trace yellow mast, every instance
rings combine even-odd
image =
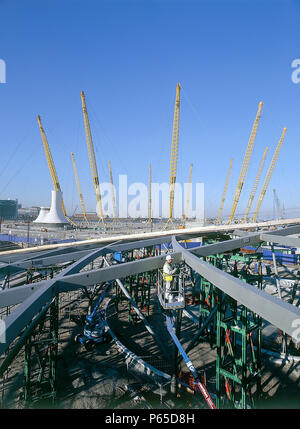
[[[84,219],[88,222],[86,214],[86,212],[84,204],[83,197],[80,184],[79,179],[78,173],[75,161],[74,154],[71,152],[72,161],[74,173],[76,184],[78,192],[82,210]]]
[[[188,187],[187,191],[187,195],[185,209],[184,218],[184,220],[185,222],[188,214],[189,203],[190,199],[190,195],[192,180],[192,175],[193,165],[192,163],[190,167],[189,178]]]
[[[254,215],[252,219],[253,223],[255,221],[265,195],[272,175],[278,158],[279,154],[284,138],[286,132],[286,128],[284,128],[282,134],[275,151],[268,170],[259,198],[257,204]]]
[[[81,92],[82,108],[83,112],[85,128],[87,148],[88,148],[88,153],[90,164],[91,171],[96,197],[100,220],[102,221],[103,227],[105,226],[103,217],[103,213],[101,201],[101,194],[97,168],[95,155],[93,142],[91,132],[88,116],[85,99],[84,93],[82,90]]]
[[[117,218],[116,202],[114,189],[113,180],[112,172],[111,167],[111,163],[109,159],[109,174],[110,178],[111,192],[113,207],[113,212],[114,218]]]
[[[43,145],[45,152],[52,180],[54,186],[54,190],[62,192],[61,189],[56,171],[52,156],[45,132],[42,125],[41,119],[39,115],[37,115],[38,122],[42,139]],[[63,196],[62,198],[62,207],[63,213],[67,220],[75,226],[77,225],[66,216],[66,210],[64,205]]]
[[[253,126],[251,133],[246,151],[240,173],[232,207],[229,219],[229,223],[232,221],[240,196],[244,183],[252,153],[255,139],[260,118],[263,103],[260,102],[255,120]]]
[[[151,173],[151,162],[149,165],[149,182],[148,199],[148,222],[152,223],[152,199],[151,188],[152,184]]]
[[[259,167],[251,193],[249,199],[247,206],[246,211],[244,215],[243,221],[245,222],[247,221],[247,217],[249,212],[255,195],[258,185],[261,175],[265,160],[268,149],[268,147],[266,147],[264,152],[263,157],[259,166]]]
[[[221,217],[221,215],[223,208],[226,196],[227,191],[230,178],[232,166],[233,160],[233,158],[232,157],[230,164],[226,179],[224,188],[222,196],[221,203],[219,210],[218,217],[217,216],[217,221],[219,224]]]
[[[180,85],[178,82],[176,90],[176,95],[174,115],[173,126],[172,140],[171,151],[170,167],[169,190],[169,217],[168,222],[171,221],[172,223],[172,219],[174,200],[174,195],[176,179],[177,170],[178,148],[179,126],[180,97]]]

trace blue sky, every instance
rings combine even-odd
[[[85,92],[94,141],[100,181],[109,181],[107,160],[111,160],[115,184],[119,174],[127,174],[129,183],[138,182],[148,183],[148,166],[151,161],[153,181],[168,182],[176,82],[182,84],[179,141],[178,182],[188,182],[189,165],[193,162],[193,182],[205,183],[205,211],[208,216],[217,215],[230,159],[235,158],[223,214],[229,214],[244,155],[259,102],[264,101],[262,115],[246,180],[236,213],[244,212],[260,160],[267,145],[269,149],[262,179],[265,175],[283,128],[287,127],[286,136],[261,212],[273,214],[273,187],[290,215],[298,214],[292,209],[300,206],[298,186],[300,131],[300,85],[292,82],[292,61],[300,56],[299,34],[300,0],[187,0],[183,1],[167,0],[50,0],[39,1],[29,0],[0,0],[0,58],[6,62],[6,84],[0,84],[1,125],[0,130],[0,199],[17,198],[24,206],[49,205],[52,183],[43,149],[36,116],[40,114],[53,156],[68,212],[80,211],[70,153],[74,152],[87,210],[94,211],[96,205],[86,146],[80,96],[81,89]]]

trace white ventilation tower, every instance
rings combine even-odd
[[[62,195],[61,191],[52,190],[51,193],[52,194],[51,199],[51,204],[50,211],[47,207],[42,213],[42,207],[38,218],[33,222],[40,223],[55,226],[61,226],[65,225],[69,223],[63,213],[62,208]]]
[[[41,207],[40,210],[39,214],[36,220],[32,221],[35,223],[44,223],[47,216],[50,210],[50,207]]]

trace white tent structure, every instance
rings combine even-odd
[[[32,222],[36,223],[44,223],[47,216],[50,210],[50,207],[41,207],[40,210],[38,217]]]
[[[51,226],[61,226],[65,225],[69,223],[63,213],[62,206],[62,195],[61,191],[52,190],[51,193],[52,194],[51,199],[51,205],[50,209],[42,206],[38,218],[33,222],[37,223]]]

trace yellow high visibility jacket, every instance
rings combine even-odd
[[[177,269],[175,268],[173,269],[172,265],[166,261],[163,267],[163,277],[165,281],[169,282],[173,281],[173,275],[176,271]]]

